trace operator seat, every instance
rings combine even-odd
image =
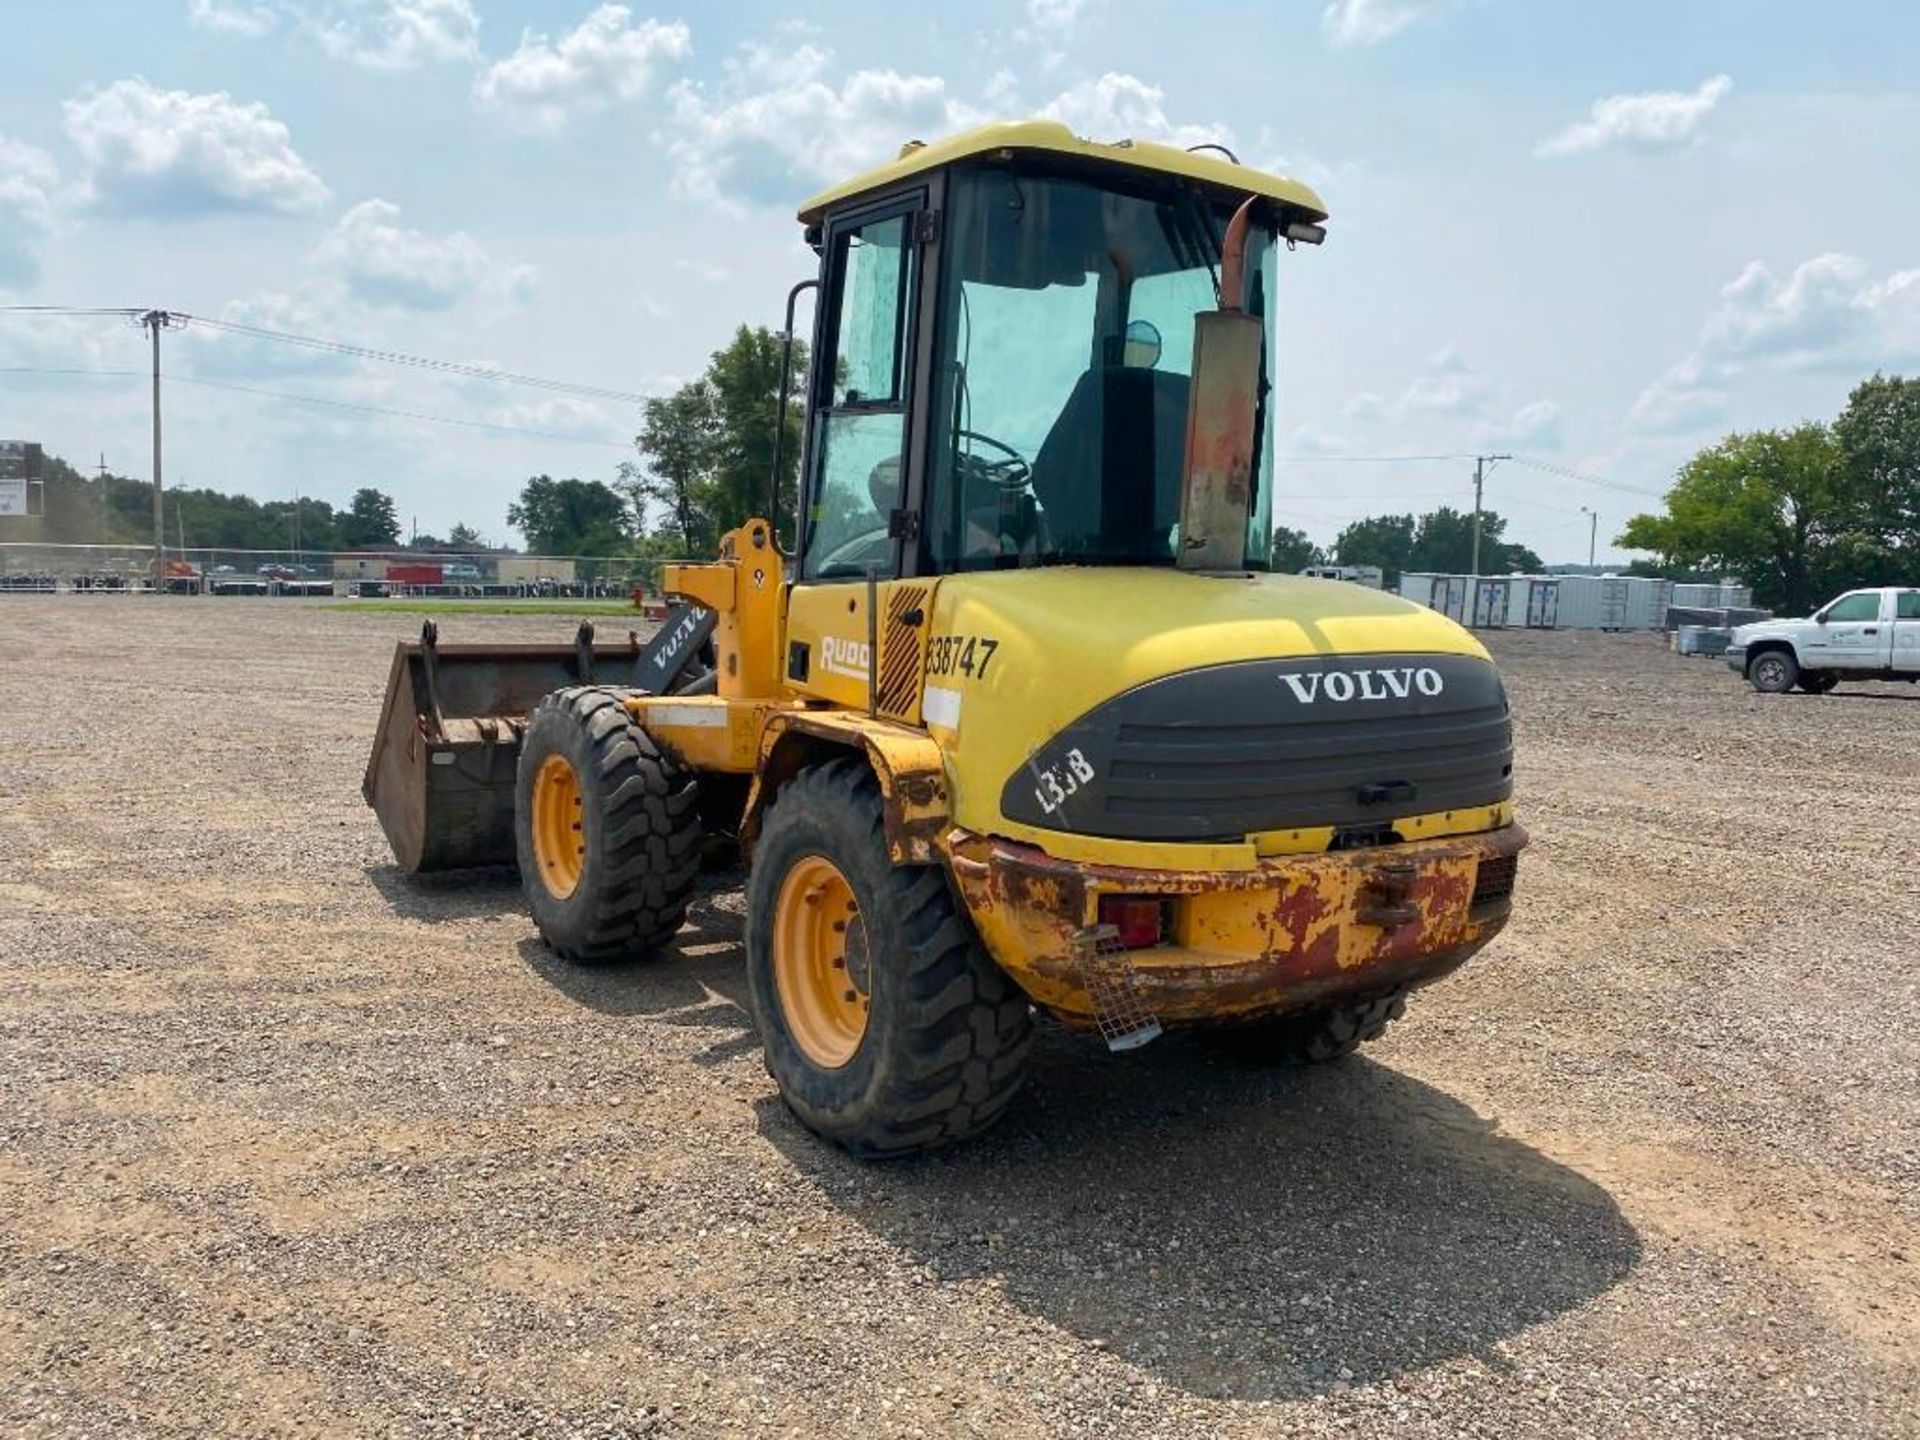
[[[1189,377],[1156,369],[1115,365],[1090,369],[1082,374],[1034,459],[1031,482],[1054,545],[1064,554],[1153,556],[1178,520],[1190,386]]]

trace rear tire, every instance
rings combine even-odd
[[[1759,692],[1773,694],[1785,693],[1793,689],[1799,678],[1800,670],[1792,653],[1780,650],[1767,650],[1756,656],[1749,662],[1748,675],[1754,689]]]
[[[1235,1050],[1251,1058],[1288,1066],[1328,1063],[1352,1053],[1364,1043],[1380,1038],[1393,1020],[1403,1016],[1407,991],[1401,990],[1381,997],[1338,1004],[1241,1026],[1225,1033]]]
[[[555,953],[574,963],[598,963],[642,957],[666,944],[681,927],[699,866],[702,833],[695,775],[657,748],[609,690],[578,687],[553,692],[540,700],[524,738],[516,776],[515,843],[524,892],[541,937]]]
[[[930,1150],[979,1132],[999,1116],[1018,1091],[1032,1034],[1027,997],[989,957],[938,867],[895,867],[887,854],[880,787],[864,760],[848,758],[806,770],[779,791],[755,846],[747,891],[747,947],[750,1000],[768,1068],[786,1104],[805,1126],[862,1158],[899,1157]]]

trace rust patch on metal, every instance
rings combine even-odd
[[[1088,974],[1072,943],[1102,893],[1159,894],[1172,900],[1177,915],[1167,945],[1130,952],[1142,1000],[1164,1023],[1188,1025],[1237,1020],[1298,1009],[1341,997],[1428,983],[1463,964],[1503,928],[1507,911],[1473,913],[1474,878],[1482,860],[1510,857],[1526,843],[1525,832],[1514,825],[1495,832],[1404,844],[1391,849],[1277,858],[1246,872],[1166,871],[1060,862],[1029,846],[952,831],[946,843],[955,880],[989,949],[1035,1001],[1072,1025],[1091,1025],[1095,1011]]]

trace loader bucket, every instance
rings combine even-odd
[[[613,645],[596,645],[586,625],[572,644],[440,644],[430,621],[419,639],[396,646],[378,731],[363,782],[363,794],[376,813],[402,871],[412,873],[516,863],[513,827],[515,775],[521,738],[539,699],[555,689],[587,683],[651,688],[640,683],[640,665],[647,652],[635,637]]]

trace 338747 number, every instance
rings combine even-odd
[[[1053,814],[1085,783],[1094,779],[1096,772],[1079,748],[1069,749],[1061,760],[1045,767],[1035,767],[1033,772],[1036,779],[1035,796],[1044,813]]]
[[[967,677],[984,679],[993,660],[999,644],[997,639],[968,635],[933,636],[929,643],[927,670],[933,676],[959,674]]]

